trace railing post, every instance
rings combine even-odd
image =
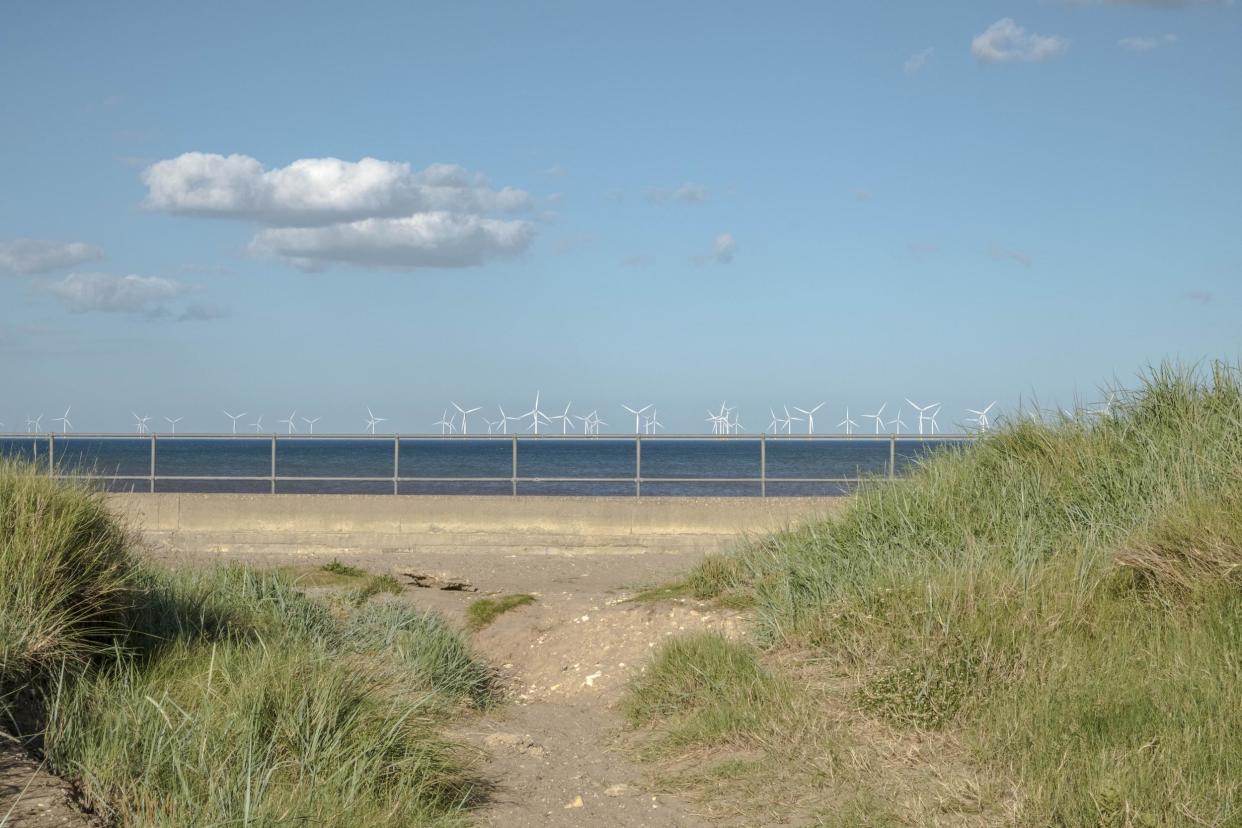
[[[641,497],[641,434],[636,433],[635,437],[636,455],[635,482],[635,497]]]
[[[50,432],[48,434],[48,477],[54,477],[55,448],[55,437],[54,433]]]
[[[511,438],[512,451],[511,452],[511,486],[512,496],[516,497],[518,493],[518,436],[515,432]]]
[[[890,480],[895,478],[896,435],[891,433],[890,438],[889,465],[889,478]]]
[[[275,432],[271,436],[270,463],[270,494],[276,494],[276,470],[277,438]]]
[[[399,492],[399,434],[394,434],[393,461],[394,465],[393,478],[393,494],[398,496]]]
[[[156,450],[157,434],[151,433],[149,480],[149,493],[155,493],[156,460]]]
[[[761,497],[766,497],[766,433],[761,433],[760,438],[760,468]]]

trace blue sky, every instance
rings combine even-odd
[[[828,403],[822,425],[906,397],[944,402],[943,426],[993,398],[1006,410],[1033,394],[1048,403],[1097,398],[1097,386],[1164,359],[1238,358],[1242,349],[1242,163],[1242,8],[1227,2],[1017,0],[896,4],[510,3],[5,3],[0,24],[0,419],[9,429],[72,404],[78,430],[128,430],[132,411],[185,418],[180,430],[224,430],[222,407],[278,419],[293,409],[324,418],[317,430],[358,431],[368,405],[401,432],[427,431],[449,401],[526,411],[537,388],[550,408],[599,409],[614,431],[624,428],[620,403],[655,403],[670,430],[705,430],[703,409],[729,399],[751,431],[765,427],[769,405]]]

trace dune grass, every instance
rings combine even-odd
[[[468,630],[476,632],[491,624],[501,615],[516,608],[534,603],[537,598],[532,594],[509,594],[502,596],[481,598],[471,603],[466,610],[466,625]]]
[[[771,660],[792,652],[836,676],[845,703],[860,726],[871,720],[910,734],[940,732],[966,745],[972,765],[1010,791],[1012,821],[1041,825],[1226,825],[1242,821],[1242,422],[1242,378],[1237,367],[1217,364],[1201,372],[1168,367],[1153,371],[1107,415],[1067,417],[1051,423],[1017,419],[973,447],[945,449],[921,463],[908,481],[867,486],[843,517],[749,542],[733,555],[712,558],[690,576],[702,594],[750,596],[756,604],[756,638]],[[664,671],[714,675],[715,686],[752,687],[753,668],[739,664],[727,674],[712,673],[715,656],[667,645]],[[680,731],[694,704],[688,698],[645,720],[660,740]],[[630,689],[631,706],[650,693],[646,676]],[[825,822],[841,817],[829,807]]]
[[[132,557],[124,531],[109,517],[99,494],[68,483],[49,481],[18,464],[0,466],[0,688],[0,723],[35,739],[52,770],[76,783],[85,801],[106,820],[119,825],[182,826],[233,824],[461,824],[480,791],[471,752],[441,736],[445,719],[463,707],[487,705],[492,700],[493,678],[462,637],[440,618],[394,602],[331,607],[305,598],[287,573],[257,571],[234,564],[204,571],[164,572],[143,566]]]

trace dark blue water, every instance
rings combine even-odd
[[[270,492],[274,474],[277,493],[394,493],[407,494],[514,494],[514,476],[518,495],[634,495],[639,487],[635,478],[641,464],[641,494],[655,496],[736,496],[761,494],[761,457],[765,455],[768,496],[823,496],[849,493],[860,479],[889,475],[890,442],[889,438],[809,439],[804,437],[732,438],[643,438],[638,445],[633,437],[565,438],[550,437],[486,438],[387,437],[369,438],[229,437],[81,437],[55,436],[55,464],[60,473],[95,474],[112,490],[150,491],[152,468],[156,492]],[[900,475],[927,453],[958,443],[948,438],[900,438],[895,441],[895,474]],[[47,464],[50,441],[47,436],[0,438],[0,454]]]

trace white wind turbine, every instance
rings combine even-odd
[[[308,434],[313,435],[314,433],[314,425],[321,420],[321,417],[309,418],[303,417],[299,418],[308,425]]]
[[[901,434],[903,428],[908,428],[907,424],[905,424],[901,417],[902,411],[900,407],[897,412],[896,416],[893,420],[889,421],[888,425],[895,426],[895,433],[899,435]]]
[[[822,402],[813,408],[808,410],[795,406],[795,410],[805,415],[806,415],[808,426],[808,435],[813,434],[814,432],[814,421],[813,417],[814,413],[820,410],[826,403]]]
[[[779,428],[780,421],[778,417],[770,406],[770,415],[771,419],[768,428],[772,433],[777,433]]]
[[[981,410],[965,409],[970,413],[975,415],[974,421],[979,427],[981,431],[986,432],[990,426],[990,421],[987,413],[998,403],[995,400]]]
[[[169,423],[171,435],[176,433],[176,426],[184,417],[171,418],[165,417],[163,418]]]
[[[918,431],[919,435],[923,435],[925,422],[934,422],[934,414],[929,417],[926,412],[939,408],[940,403],[934,403],[923,406],[919,406],[907,397],[905,401],[918,411]]]
[[[869,418],[874,420],[875,430],[874,434],[878,435],[882,433],[882,427],[884,423],[883,418],[883,413],[886,407],[886,403],[885,401],[875,413],[871,414],[863,414],[863,418]]]
[[[538,436],[540,423],[550,425],[552,420],[543,412],[539,408],[540,393],[537,389],[533,409],[513,419],[520,420],[531,417],[531,424],[530,431]]]
[[[136,412],[131,412],[135,420],[135,431],[139,434],[144,434],[150,432],[147,424],[151,418],[148,416],[139,416]]]
[[[497,426],[500,434],[507,434],[507,424],[511,418],[506,415],[502,406],[498,404],[498,410],[500,417]]]
[[[651,403],[637,410],[625,404],[622,405],[624,409],[635,416],[634,434],[640,433],[640,421],[643,414],[652,407]]]
[[[367,407],[368,418],[366,422],[366,426],[367,433],[374,435],[376,432],[376,426],[380,423],[386,421],[386,418],[379,418],[375,416],[369,407]]]
[[[232,434],[237,434],[237,424],[238,420],[246,415],[246,411],[237,415],[233,415],[227,411],[223,411],[226,417],[230,418],[232,422]]]
[[[262,431],[262,415],[260,414],[255,422],[251,424],[256,434]]]
[[[469,409],[464,409],[455,402],[451,401],[451,405],[458,411],[461,416],[461,428],[460,430],[463,435],[468,434],[468,415],[480,411],[481,407],[476,407]]]
[[[562,424],[562,435],[567,434],[569,429],[573,428],[571,420],[575,418],[570,415],[570,410],[572,401],[565,406],[565,408],[561,415],[554,415],[549,419],[553,421],[559,420]]]
[[[936,403],[934,408],[928,417],[928,421],[930,428],[930,433],[934,435],[940,431],[936,418],[941,410],[941,403]]]
[[[57,418],[53,418],[54,423],[58,421],[62,423],[62,434],[67,433],[69,429],[74,428],[68,416],[72,406],[66,408],[66,410],[63,416]]]
[[[644,418],[644,433],[649,434],[654,434],[657,428],[664,428],[663,424],[658,421],[658,410],[653,408],[652,413],[650,416]]]
[[[858,423],[852,420],[849,409],[847,406],[844,420],[837,424],[837,427],[844,427],[846,436],[852,435],[854,429],[859,427]]]
[[[1108,399],[1097,408],[1087,412],[1089,415],[1106,417],[1111,415],[1111,410],[1116,398],[1116,392],[1110,392]]]
[[[785,416],[784,420],[782,421],[785,427],[787,435],[792,434],[792,423],[795,421],[803,421],[803,418],[797,417],[793,417],[790,413],[787,405],[783,405]]]
[[[43,414],[41,414],[32,419],[30,418],[27,419],[27,431],[34,432],[39,432],[41,421]]]
[[[441,419],[432,425],[441,426],[441,435],[456,433],[456,429],[454,419],[449,419],[447,409],[444,409]]]
[[[746,429],[740,422],[740,414],[737,408],[729,408],[725,423],[725,434],[731,433],[736,434]],[[728,418],[729,414],[733,418],[731,422]]]
[[[277,422],[287,424],[288,428],[288,434],[296,433],[297,430],[295,422],[296,416],[296,410],[294,410],[287,419],[280,420]]]

